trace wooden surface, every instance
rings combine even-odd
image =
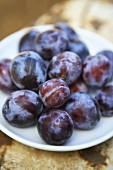
[[[113,138],[110,139],[103,143],[91,148],[78,151],[68,152],[52,152],[35,149],[24,145],[15,141],[4,134],[0,131],[0,170],[113,170]],[[45,14],[41,17],[35,22],[36,26],[38,24],[53,23],[57,21],[66,21],[75,28],[78,26],[83,27],[98,33],[103,36],[112,41],[113,41],[113,0],[94,0],[96,1],[90,0],[74,0],[69,2],[65,1],[64,3],[60,3],[54,6]]]
[[[31,147],[26,146],[11,139],[1,132],[0,133],[0,166],[1,170],[95,170],[113,170],[113,139],[111,139],[101,144],[91,148],[83,150],[70,152],[52,152],[35,149]]]

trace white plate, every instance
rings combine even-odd
[[[74,132],[72,136],[65,145],[61,146],[57,146],[49,145],[43,142],[41,138],[39,137],[36,126],[28,128],[21,128],[21,129],[13,127],[7,123],[4,119],[2,115],[2,106],[7,97],[6,95],[1,92],[0,93],[0,106],[1,104],[0,111],[0,128],[2,132],[3,132],[12,138],[22,143],[39,149],[53,151],[67,151],[78,150],[90,147],[96,145],[105,141],[113,136],[113,117],[107,118],[102,118],[98,125],[92,130],[87,131],[79,130],[74,130]],[[89,31],[81,29],[76,29],[77,32],[82,40],[85,42],[89,49],[91,54],[93,55],[97,52],[104,49],[109,49],[113,50],[113,44],[101,37]],[[9,36],[0,42],[0,59],[5,58],[14,58],[15,56],[18,52],[18,43],[20,39],[29,28],[25,28],[27,29],[21,30]],[[48,25],[44,27],[43,26],[33,27],[35,29],[41,31],[52,28],[52,25]]]

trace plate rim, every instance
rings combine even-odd
[[[113,130],[109,133],[99,139],[97,139],[88,143],[77,145],[70,145],[72,146],[67,145],[69,146],[65,145],[58,146],[56,145],[51,145],[44,143],[46,144],[41,144],[34,142],[32,142],[22,138],[23,137],[20,137],[6,128],[0,124],[0,130],[8,136],[17,141],[18,142],[19,142],[27,146],[28,146],[38,149],[49,151],[64,152],[70,151],[74,151],[88,148],[95,146],[104,142],[112,137],[113,137]]]

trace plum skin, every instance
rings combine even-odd
[[[72,41],[78,39],[78,35],[72,27],[71,27],[67,24],[63,22],[59,22],[55,24],[54,23],[54,27],[57,29],[64,31],[67,35],[69,40]]]
[[[70,90],[71,95],[72,94],[76,92],[83,92],[88,93],[88,88],[84,81],[83,81],[82,77],[79,77],[74,83],[69,86]]]
[[[36,45],[35,46],[37,53],[41,55],[41,57],[47,60],[49,60],[55,55],[56,55],[61,52],[65,51],[67,48],[68,40],[67,36],[64,32],[59,30],[53,29],[54,30],[49,30],[41,33],[36,37],[35,42]]]
[[[66,51],[64,52],[59,54],[53,57],[50,62],[48,68],[48,76],[51,78],[60,78],[64,80],[68,85],[72,84],[80,75],[82,71],[82,62],[80,58],[77,54],[76,54],[72,52]]]
[[[41,100],[40,99],[38,94],[32,91],[28,90],[17,90],[19,91],[12,92],[6,101],[3,106],[2,111],[3,116],[8,123],[15,127],[17,127],[22,128],[31,126],[35,124],[36,124],[37,120],[41,113],[43,109],[43,104]]]
[[[57,108],[61,106],[69,99],[70,95],[70,90],[66,82],[61,79],[51,79],[47,81],[42,84],[39,89],[39,95],[42,101],[46,107],[51,108]]]
[[[21,39],[19,43],[19,47],[18,51],[21,52],[28,51],[32,51],[36,52],[35,47],[35,38],[37,37],[38,33],[37,31],[33,30],[29,30]]]
[[[82,74],[84,82],[89,86],[95,88],[101,88],[105,86],[111,79],[111,65],[109,60],[106,56],[99,54],[100,55],[90,56],[89,56],[84,60],[83,65],[83,70]]]
[[[101,110],[102,116],[109,117],[113,116],[113,86],[112,85],[108,85],[110,86],[107,86],[97,91],[97,92],[95,96],[95,98],[98,102],[100,106]]]
[[[9,59],[2,59],[0,62],[0,90],[7,94],[9,94],[14,91],[19,89],[17,87],[15,84],[14,84],[11,78],[10,70],[10,66],[12,61]]]
[[[112,78],[113,80],[113,51],[109,50],[104,50],[99,52],[96,54],[100,54],[105,56],[110,60],[111,66]]]
[[[87,130],[92,129],[97,125],[100,120],[101,116],[100,108],[97,101],[92,98],[89,94],[81,92],[75,92],[77,93],[73,93],[70,97],[70,98],[66,103],[64,107],[64,108],[71,116],[74,123],[75,128]]]
[[[46,73],[46,67],[44,62],[40,55],[32,51],[27,51],[25,52],[19,53],[13,60],[11,66],[10,73],[11,71],[11,77],[14,83],[21,89],[27,89],[35,91],[38,91],[39,87],[39,85],[46,81],[47,74]]]
[[[47,111],[43,113],[42,113],[38,120],[37,127],[40,137],[47,143],[53,145],[61,145],[65,143],[71,136],[72,135],[74,126],[71,117],[66,111],[58,109],[52,109]]]
[[[77,39],[73,41],[69,41],[68,44],[68,51],[71,51],[75,53],[81,58],[82,62],[84,61],[86,57],[90,55],[89,49],[88,48],[85,43],[78,39]]]

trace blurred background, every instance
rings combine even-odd
[[[99,34],[111,41],[113,42],[113,0],[0,0],[0,40],[7,36],[8,35],[22,28],[34,25],[47,24],[55,23],[56,22],[61,21],[66,22],[71,26],[76,29],[76,27],[81,27],[90,30]]]
[[[0,0],[0,40],[2,39],[8,35],[22,28],[23,27],[27,26],[32,25],[35,20],[44,13],[47,12],[50,7],[56,3],[61,2],[63,1],[61,0]]]

